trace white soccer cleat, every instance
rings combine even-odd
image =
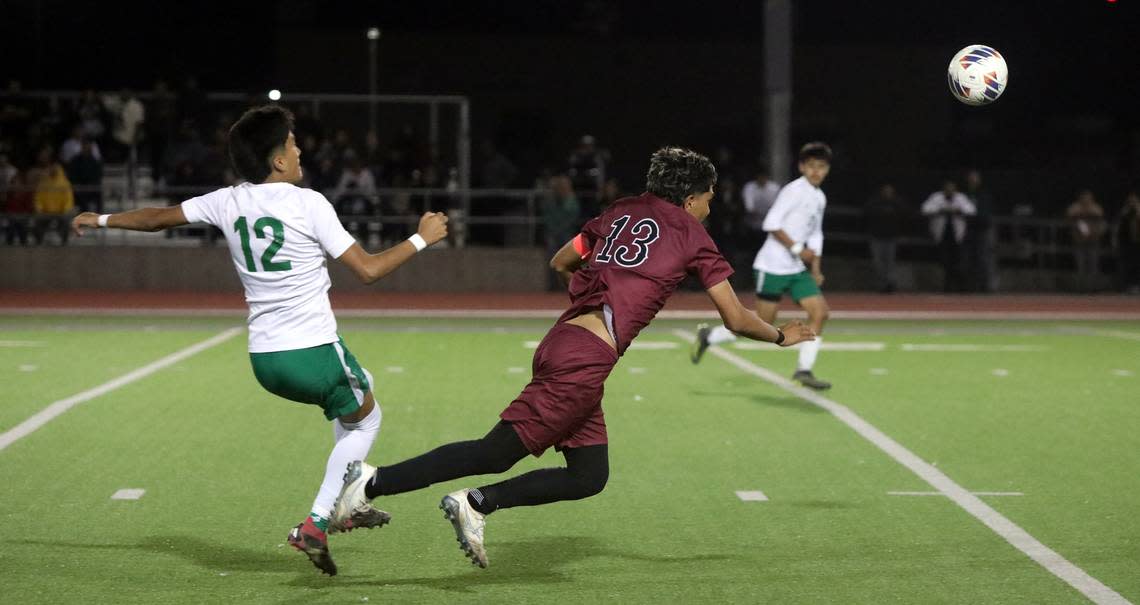
[[[469,489],[463,489],[444,496],[439,507],[444,511],[445,517],[453,524],[460,547],[471,560],[473,564],[483,568],[488,567],[488,561],[483,541],[485,521],[485,515],[474,509],[468,501],[467,496]]]
[[[365,487],[375,474],[376,468],[362,461],[353,461],[347,465],[343,486],[335,503],[332,515],[330,519],[330,527],[335,527],[339,532],[351,527],[355,528],[364,526],[360,521],[369,516],[367,511],[375,511],[370,504],[370,500],[365,493]],[[382,511],[375,512],[382,513],[382,521],[379,515],[373,520],[378,522],[375,526],[382,525],[388,521],[388,515]]]

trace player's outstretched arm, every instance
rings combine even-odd
[[[447,234],[447,217],[444,213],[428,212],[421,217],[417,233],[403,242],[376,254],[370,254],[361,247],[359,243],[355,243],[337,259],[351,269],[363,283],[370,284],[390,273],[413,257],[417,252],[443,239]]]
[[[189,224],[180,205],[167,207],[152,207],[142,208],[121,213],[99,215],[92,212],[83,212],[73,218],[72,225],[72,230],[76,236],[82,236],[85,229],[103,228],[114,228],[138,231],[154,232],[182,225]]]
[[[584,261],[581,251],[579,250],[580,244],[576,244],[577,237],[564,245],[552,258],[549,263],[550,268],[554,270],[559,276],[565,285],[569,284],[575,271],[581,267]]]
[[[815,334],[810,328],[799,321],[789,322],[778,328],[762,320],[753,312],[743,306],[729,282],[725,280],[706,290],[718,311],[726,328],[738,335],[755,340],[775,343],[781,346],[790,346],[803,341],[814,340]]]

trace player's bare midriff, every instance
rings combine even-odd
[[[605,326],[603,310],[597,310],[589,311],[568,320],[564,323],[580,326],[590,331],[605,342],[616,351],[616,345]]]

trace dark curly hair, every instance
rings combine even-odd
[[[272,172],[271,163],[275,150],[285,145],[294,122],[293,114],[281,106],[267,105],[248,109],[231,128],[228,135],[228,150],[231,163],[238,176],[254,184],[263,183]]]
[[[693,151],[677,147],[665,147],[656,151],[651,157],[647,177],[646,191],[679,206],[683,205],[685,198],[690,195],[703,193],[709,191],[717,181],[717,175],[715,167],[707,157]]]
[[[807,143],[801,147],[798,156],[799,162],[804,162],[811,159],[819,159],[830,163],[832,158],[832,150],[826,143],[818,141]]]

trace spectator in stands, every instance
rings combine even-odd
[[[574,237],[582,223],[579,215],[580,207],[570,176],[560,173],[550,179],[550,193],[542,200],[540,209],[544,231],[544,237],[548,258],[552,258],[565,243]],[[548,290],[554,291],[565,289],[555,272],[550,271],[548,277]]]
[[[208,148],[201,142],[201,136],[193,121],[184,119],[180,127],[178,136],[168,149],[165,159],[166,166],[165,171],[168,183],[173,184],[176,180],[186,183],[188,173],[197,173],[199,167],[203,162],[208,152]]]
[[[87,211],[102,214],[102,194],[101,189],[103,173],[103,165],[96,153],[94,142],[89,139],[82,139],[79,151],[65,165],[67,177],[75,188],[75,204],[80,212]]]
[[[294,128],[295,140],[302,140],[306,137],[311,136],[318,138],[323,135],[323,129],[319,121],[313,114],[310,103],[300,103],[292,108],[295,116]]]
[[[609,158],[608,152],[597,147],[596,140],[593,136],[587,134],[583,136],[569,157],[567,174],[571,180],[572,187],[582,198],[586,210],[584,214],[593,216],[597,214],[599,196],[603,185],[606,179],[606,168]]]
[[[1126,293],[1133,294],[1140,294],[1140,193],[1132,190],[1126,197],[1124,205],[1117,221],[1116,240],[1122,275],[1123,288]]]
[[[742,193],[743,206],[745,213],[745,225],[749,233],[745,237],[749,243],[758,247],[762,245],[767,235],[762,228],[763,222],[768,211],[772,206],[780,189],[780,185],[771,180],[766,166],[762,163],[758,163],[753,178],[745,184]],[[722,192],[724,187],[719,187]]]
[[[138,143],[142,131],[141,127],[145,119],[145,109],[141,101],[130,90],[123,90],[117,95],[107,95],[104,99],[104,104],[111,119],[111,133],[108,162],[126,162],[131,149]]]
[[[331,199],[336,210],[346,224],[346,229],[355,234],[360,242],[369,242],[368,226],[372,216],[376,214],[377,198],[376,185],[372,173],[366,169],[358,156],[349,149],[345,157],[345,163]]]
[[[966,217],[974,214],[976,210],[972,202],[958,190],[956,183],[947,179],[940,190],[932,193],[922,205],[921,210],[923,215],[928,217],[930,232],[940,251],[944,273],[944,292],[965,292],[966,281],[963,272],[962,249],[968,226]]]
[[[480,146],[480,166],[478,174],[479,179],[478,183],[480,187],[491,189],[505,189],[514,185],[518,177],[519,171],[515,164],[501,152],[491,140],[484,140]]]
[[[385,157],[378,134],[372,130],[366,133],[363,151],[360,155],[365,168],[371,172],[374,180],[378,184],[382,182],[382,170]]]
[[[148,102],[148,107],[144,124],[146,141],[147,155],[154,180],[160,179],[163,173],[163,158],[174,136],[178,121],[177,97],[172,93],[164,80],[160,79],[155,82],[151,97]]]
[[[0,133],[7,137],[16,137],[23,136],[33,117],[32,105],[30,100],[23,92],[21,82],[13,79],[8,81],[7,85],[0,98]]]
[[[2,202],[4,197],[7,192],[10,183],[19,171],[10,161],[9,154],[5,151],[0,151],[0,202]]]
[[[971,170],[966,173],[966,195],[976,208],[976,214],[972,217],[967,234],[966,246],[969,252],[970,266],[975,282],[973,286],[976,291],[991,293],[997,291],[996,233],[994,217],[997,213],[993,197],[983,184],[979,170]]]
[[[34,234],[37,244],[43,244],[45,232],[49,229],[57,232],[63,246],[67,243],[70,232],[70,218],[75,205],[74,193],[63,167],[53,161],[37,182],[34,197],[34,208],[36,215],[36,222]]]
[[[888,183],[882,185],[875,194],[870,197],[866,203],[864,216],[868,230],[871,256],[877,281],[877,286],[880,292],[889,294],[895,292],[898,286],[896,259],[898,237],[902,234],[904,217],[906,213],[906,204],[898,195],[894,186]]]
[[[97,142],[90,138],[85,136],[83,127],[78,124],[72,130],[70,137],[63,142],[60,148],[59,157],[60,162],[66,166],[80,151],[85,141],[90,143],[93,156],[102,163],[102,156]]]
[[[199,87],[197,79],[192,75],[184,78],[182,85],[178,93],[176,102],[177,112],[177,124],[185,125],[188,121],[193,129],[208,123],[208,109],[206,95]]]
[[[83,135],[96,141],[101,141],[106,133],[107,116],[105,108],[94,90],[88,89],[83,92],[76,106],[76,113],[80,124],[83,129]]]
[[[1096,287],[1096,282],[1099,277],[1099,263],[1100,241],[1106,230],[1106,226],[1103,208],[1098,204],[1091,190],[1083,190],[1078,193],[1077,199],[1069,206],[1065,217],[1070,226],[1074,250],[1074,257],[1077,274],[1077,290],[1088,291]]]
[[[18,239],[21,245],[27,245],[29,228],[34,210],[34,190],[26,182],[24,173],[18,171],[10,178],[5,198],[4,212],[6,221],[5,230],[5,241],[7,245],[11,245]]]

